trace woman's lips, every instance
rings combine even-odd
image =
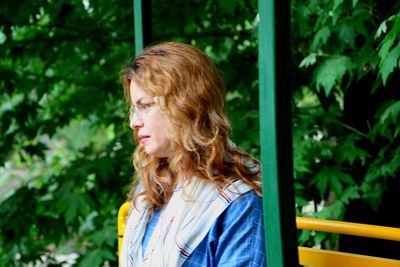
[[[142,135],[144,136],[139,136],[139,141],[143,144],[144,144],[149,140],[150,136]]]

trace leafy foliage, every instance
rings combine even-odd
[[[28,263],[43,265],[62,266],[62,255],[76,255],[76,266],[116,266],[116,211],[124,200],[133,172],[130,162],[130,155],[134,147],[132,137],[126,121],[126,108],[121,87],[118,80],[118,71],[134,55],[133,38],[133,13],[131,2],[121,1],[42,1],[18,3],[9,1],[0,6],[1,34],[0,86],[1,90],[0,115],[2,138],[0,142],[1,184],[9,186],[9,190],[1,190],[0,205],[0,266],[23,266]],[[233,116],[238,117],[237,126],[240,130],[234,133],[238,144],[258,154],[258,135],[257,94],[256,45],[255,2],[232,1],[223,5],[216,1],[210,1],[205,5],[199,1],[175,1],[158,5],[153,10],[153,31],[154,41],[174,39],[193,43],[207,51],[223,70],[230,87],[229,102],[234,103],[229,108]],[[239,138],[247,133],[246,128],[255,129],[249,139]],[[238,68],[243,68],[244,79],[237,75]],[[248,106],[254,112],[247,112]],[[185,16],[194,12],[195,16]]]
[[[398,103],[399,99],[398,80],[393,73],[399,74],[398,29],[400,5],[391,1],[383,2],[367,1],[345,1],[296,1],[293,7],[292,23],[293,39],[297,45],[291,47],[295,65],[299,66],[294,75],[294,144],[295,182],[302,185],[296,188],[296,201],[299,214],[321,218],[340,220],[344,218],[347,205],[354,199],[366,201],[376,210],[385,191],[388,180],[398,178],[400,170],[398,160]],[[299,237],[299,243],[332,247],[339,237],[322,233],[313,233],[304,230]],[[368,106],[361,101],[376,104]]]
[[[116,212],[125,197],[133,171],[130,165],[130,155],[134,146],[126,118],[126,108],[118,78],[118,71],[134,55],[133,38],[133,12],[130,1],[65,1],[40,0],[36,1],[7,1],[0,6],[0,132],[0,266],[24,266],[29,263],[40,266],[61,266],[66,260],[61,255],[73,255],[77,266],[116,266]],[[398,177],[400,168],[398,75],[400,54],[400,4],[395,1],[297,0],[292,2],[292,59],[294,168],[297,210],[298,214],[334,219],[343,219],[348,204],[355,199],[362,200],[377,208],[388,181]],[[207,52],[221,69],[228,85],[227,106],[233,125],[232,139],[242,148],[259,157],[257,41],[257,1],[192,1],[174,0],[163,2],[152,1],[152,41],[177,40],[194,44]],[[299,242],[314,245],[334,246],[337,236],[305,231],[299,235]],[[359,97],[375,104],[360,111],[357,107]]]

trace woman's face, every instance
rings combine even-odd
[[[133,81],[130,82],[130,95],[132,102],[131,112],[130,115],[130,126],[134,131],[136,128],[138,140],[144,147],[145,152],[149,155],[161,158],[167,158],[170,151],[170,140],[168,136],[167,122],[159,106],[154,100],[152,96],[150,96]]]

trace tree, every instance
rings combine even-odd
[[[293,10],[292,23],[293,39],[297,45],[293,46],[294,66],[293,74],[294,86],[294,151],[298,212],[304,214],[304,208],[312,199],[315,206],[311,213],[315,217],[341,220],[346,217],[361,222],[396,226],[400,226],[400,219],[392,214],[390,221],[363,221],[363,218],[355,218],[345,211],[349,206],[353,209],[380,209],[382,196],[390,193],[387,189],[387,184],[398,184],[399,169],[400,165],[398,144],[399,140],[399,100],[398,81],[400,51],[399,34],[400,26],[400,5],[394,1],[377,2],[373,1],[296,1]],[[335,243],[337,236],[330,237],[330,243],[325,242],[327,234],[321,233],[310,239],[310,231],[303,231],[300,242],[327,245]],[[391,254],[385,256],[399,257],[392,247]]]
[[[2,138],[0,144],[2,185],[14,184],[8,192],[2,191],[0,210],[0,266],[22,266],[28,263],[58,266],[63,262],[59,255],[70,254],[75,257],[78,266],[116,265],[116,215],[119,205],[123,203],[133,172],[130,162],[130,156],[134,147],[132,136],[127,124],[127,109],[118,79],[118,71],[134,55],[133,38],[133,12],[130,2],[116,1],[56,1],[41,1],[20,3],[8,1],[0,6],[1,34],[1,87],[0,115]],[[244,63],[254,70],[247,79],[256,80],[255,19],[255,3],[221,5],[216,1],[210,1],[205,8],[201,1],[193,1],[189,6],[185,0],[163,3],[153,9],[154,41],[173,39],[191,42],[206,50],[220,66],[232,86],[237,80],[240,86],[231,91],[229,98],[234,102],[243,98],[235,106],[241,108],[239,124],[257,124],[256,112],[248,113],[245,108],[250,104],[253,110],[257,110],[257,97],[250,103],[244,101],[257,91],[256,84],[237,78],[232,68],[239,65],[239,59],[249,57],[245,50],[252,50],[252,62]],[[256,142],[243,140],[243,144],[256,149]],[[237,57],[232,66],[227,63],[233,56]],[[181,16],[181,12],[185,14],[196,12],[196,16]],[[165,27],[164,15],[168,15],[168,28]],[[252,89],[237,94],[245,86]],[[247,12],[238,16],[240,10]]]
[[[29,262],[48,262],[56,265],[55,255],[76,252],[81,266],[96,266],[107,260],[115,263],[115,218],[118,205],[123,202],[132,172],[128,164],[133,142],[126,123],[123,95],[118,82],[118,70],[133,55],[133,48],[129,42],[134,36],[127,21],[132,19],[131,3],[104,1],[94,7],[87,1],[37,1],[20,3],[9,1],[0,6],[2,39],[1,58],[1,108],[0,116],[2,137],[0,145],[2,168],[2,180],[17,183],[16,187],[1,198],[0,255],[1,266],[20,266]]]

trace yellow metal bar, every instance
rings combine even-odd
[[[131,208],[131,203],[129,202],[124,202],[120,207],[118,213],[118,259],[119,257],[121,248],[123,235],[125,231],[126,223],[128,214]]]
[[[352,235],[364,237],[368,237],[396,241],[400,241],[400,228],[388,227],[372,225],[356,223],[344,222],[311,218],[300,217],[296,217],[297,229],[303,229],[334,233]]]
[[[396,260],[362,255],[341,252],[309,248],[305,247],[299,247],[299,263],[302,265],[317,267],[356,267],[360,266],[365,267],[400,267],[400,261]]]

